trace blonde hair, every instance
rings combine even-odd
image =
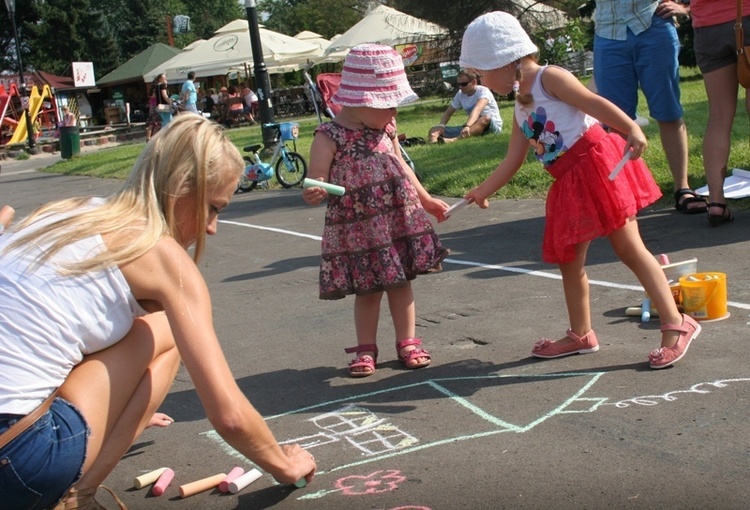
[[[37,259],[38,264],[46,262],[67,245],[95,235],[110,235],[109,250],[58,269],[65,274],[78,274],[131,262],[147,252],[165,235],[176,237],[178,229],[174,209],[177,199],[191,195],[195,204],[195,223],[198,227],[193,259],[198,262],[205,245],[205,228],[199,228],[207,223],[206,198],[211,189],[237,179],[244,168],[244,162],[238,150],[224,134],[220,125],[199,115],[179,115],[165,128],[152,138],[138,158],[131,173],[120,190],[106,199],[101,205],[71,215],[67,214],[85,205],[91,197],[67,199],[43,205],[12,230],[19,232],[5,251],[20,247],[31,250],[42,240],[49,245]],[[65,216],[31,232],[24,234],[23,229],[51,214],[60,214]]]
[[[532,54],[524,57],[513,63],[516,65],[515,79],[519,84],[523,79],[523,74],[520,63],[522,59],[528,58],[535,62],[537,61],[536,56]],[[523,94],[516,93],[516,101],[523,106],[528,106],[534,103],[534,99],[533,94],[530,93],[521,95]]]

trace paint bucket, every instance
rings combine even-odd
[[[697,320],[719,320],[729,317],[727,306],[727,289],[726,274],[718,272],[705,272],[681,276],[679,280],[682,294],[682,305],[686,314]]]
[[[662,264],[661,267],[667,278],[675,302],[678,306],[682,305],[682,297],[681,286],[679,281],[681,276],[698,273],[697,264],[697,258],[694,258],[684,261],[667,264]]]

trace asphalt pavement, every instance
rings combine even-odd
[[[324,301],[317,299],[319,245],[325,207],[307,207],[297,190],[258,190],[238,195],[222,216],[218,234],[210,240],[200,267],[211,291],[217,332],[240,387],[267,420],[279,441],[305,444],[316,457],[320,473],[304,488],[276,484],[267,474],[234,495],[212,489],[182,500],[177,489],[180,485],[251,464],[222,442],[209,425],[186,371],[181,370],[161,410],[177,420],[171,427],[147,429],[106,481],[131,509],[508,509],[747,509],[750,492],[747,480],[750,463],[750,366],[750,317],[750,213],[736,210],[734,223],[710,229],[704,216],[682,215],[671,209],[648,209],[639,216],[642,235],[650,250],[676,261],[698,258],[698,270],[726,273],[730,318],[703,324],[703,332],[675,368],[649,370],[646,356],[660,341],[658,318],[645,323],[624,313],[626,307],[639,305],[644,295],[633,275],[615,256],[606,240],[593,241],[589,254],[593,323],[602,347],[598,353],[543,361],[529,356],[537,337],[561,338],[568,325],[559,272],[540,258],[545,203],[540,200],[495,200],[487,211],[469,206],[435,227],[451,253],[442,273],[420,276],[415,282],[418,332],[433,355],[432,367],[407,371],[396,361],[392,327],[385,302],[381,313],[379,366],[374,375],[360,380],[347,377],[345,348],[355,344],[351,299]],[[0,163],[0,202],[13,204],[21,217],[45,201],[84,194],[107,194],[119,188],[119,181],[45,174],[34,170],[60,159],[53,155]],[[161,498],[133,487],[134,477],[161,467],[173,468],[176,478]]]

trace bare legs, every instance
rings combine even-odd
[[[393,323],[397,342],[406,339],[414,338],[416,331],[416,315],[413,291],[410,283],[402,287],[391,289],[386,292],[388,300],[389,309]],[[355,296],[354,314],[356,335],[358,345],[376,344],[378,324],[383,291],[372,294]],[[373,351],[359,351],[357,356],[368,355],[375,356]],[[417,364],[423,362],[425,358],[420,357],[412,360],[411,364]],[[416,346],[408,346],[402,349],[402,354],[414,349]]]
[[[730,150],[731,136],[731,131],[736,112],[738,84],[735,65],[723,67],[703,75],[709,108],[709,117],[704,135],[703,150],[703,157],[704,169],[709,190],[709,203],[726,204],[723,189]],[[709,207],[709,214],[720,215],[724,213],[723,209],[719,207]],[[750,114],[750,104],[746,95],[746,109]]]
[[[83,414],[91,431],[88,443],[88,453],[83,468],[83,476],[76,486],[78,490],[96,487],[102,483],[135,440],[146,427],[154,413],[165,397],[178,369],[180,360],[166,316],[162,313],[155,313],[136,320],[131,330],[120,342],[105,350],[85,357],[83,361],[75,367],[60,389],[60,395],[74,404]]]
[[[682,324],[682,318],[673,299],[667,280],[658,262],[643,244],[635,218],[630,218],[624,226],[609,235],[609,239],[617,255],[628,268],[636,275],[658,312],[662,324]],[[589,284],[585,268],[586,253],[590,243],[586,242],[576,246],[576,257],[574,261],[560,265],[564,291],[571,329],[580,338],[592,330],[590,306]],[[674,347],[680,334],[675,331],[663,331],[662,336],[661,347]],[[575,343],[567,336],[554,343],[562,348]]]

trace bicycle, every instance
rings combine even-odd
[[[296,150],[296,140],[299,134],[299,123],[278,123],[264,124],[264,128],[275,130],[274,140],[276,144],[272,155],[268,163],[262,161],[259,154],[262,144],[256,144],[244,147],[244,151],[252,154],[243,158],[248,164],[238,182],[237,191],[249,192],[256,188],[260,183],[270,180],[274,173],[279,183],[285,188],[291,188],[300,184],[307,175],[307,162]],[[286,145],[286,141],[292,141],[294,150],[290,150]]]

